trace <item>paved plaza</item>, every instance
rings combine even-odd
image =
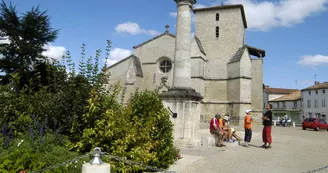
[[[182,158],[185,154],[186,158],[181,159],[181,162],[186,162],[193,159],[202,158],[189,165],[181,171],[181,169],[177,172],[200,173],[212,173],[216,172],[233,173],[239,172],[246,173],[298,173],[322,169],[315,172],[328,172],[328,131],[324,130],[320,131],[314,131],[309,129],[305,131],[300,128],[302,127],[273,127],[272,132],[273,143],[271,149],[267,149],[259,148],[258,146],[262,145],[261,133],[262,127],[256,125],[253,129],[252,145],[248,148],[234,144],[225,143],[228,147],[221,148],[209,146],[209,147],[185,148],[181,150]],[[243,127],[235,127],[239,136],[243,137]],[[206,124],[202,124],[200,128],[204,129],[209,126]],[[199,157],[193,157],[194,156],[201,156]]]

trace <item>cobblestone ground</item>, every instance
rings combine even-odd
[[[214,147],[205,147],[181,149],[182,156],[185,154],[205,157],[204,158],[205,163],[200,167],[195,167],[191,173],[212,173],[216,172],[233,173],[239,172],[246,173],[297,173],[310,171],[326,167],[326,168],[317,172],[328,172],[328,131],[324,130],[320,131],[307,130],[305,131],[300,128],[302,127],[273,127],[272,132],[273,143],[271,149],[267,149],[259,148],[258,146],[262,145],[261,133],[262,127],[258,126],[253,128],[253,137],[251,143],[253,145],[248,148],[241,146],[228,144],[227,147],[222,148]],[[235,127],[239,136],[243,137],[243,129],[240,127]],[[207,125],[203,124],[202,127],[206,129]]]

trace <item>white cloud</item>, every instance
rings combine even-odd
[[[224,5],[233,4],[243,4],[245,9],[246,17],[249,30],[258,31],[267,31],[273,28],[280,27],[290,27],[302,23],[306,18],[318,13],[322,12],[326,10],[326,5],[328,4],[328,0],[277,0],[273,2],[268,0],[264,1],[252,0],[224,0]],[[222,1],[220,0],[212,0],[211,6],[221,5]],[[193,8],[203,8],[208,6],[201,4],[195,4]],[[173,17],[177,16],[177,12],[170,12],[169,15]]]
[[[123,59],[131,55],[132,53],[132,51],[130,50],[119,48],[113,48],[115,49],[111,50],[107,61],[107,65],[109,65],[109,66],[114,64]]]
[[[276,2],[267,1],[247,0],[226,0],[224,4],[243,4],[245,9],[246,17],[249,29],[253,30],[262,31],[266,31],[276,27],[290,27],[294,25],[302,23],[306,18],[315,14],[326,10],[325,6],[328,2],[328,0],[280,0]],[[219,4],[218,0],[216,4]]]
[[[124,33],[134,35],[141,34],[145,34],[153,36],[161,34],[158,31],[154,30],[147,30],[140,27],[137,23],[127,22],[126,23],[122,23],[117,25],[115,28],[116,32],[120,33]]]
[[[297,63],[302,65],[309,66],[317,66],[319,65],[328,64],[328,56],[318,55],[305,55],[304,57],[303,55]]]
[[[42,55],[47,57],[57,59],[55,60],[60,60],[63,56],[65,54],[66,50],[64,47],[58,46],[53,46],[52,44],[48,44],[44,46],[44,49],[46,49],[42,54]]]
[[[55,58],[53,59],[60,60],[62,58],[66,51],[65,47],[59,46],[54,46],[50,43],[45,45],[42,47],[46,50],[43,52],[42,51],[42,55],[49,58]],[[4,43],[9,44],[10,44],[10,39],[9,41],[8,37],[4,37],[0,39],[0,44]]]

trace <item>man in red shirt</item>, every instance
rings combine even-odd
[[[223,144],[223,138],[226,133],[226,132],[221,129],[223,128],[220,128],[220,126],[219,121],[218,121],[221,116],[220,114],[216,114],[214,118],[211,119],[210,124],[210,133],[215,135],[217,140],[216,141],[216,146],[218,147],[220,147],[227,146]]]

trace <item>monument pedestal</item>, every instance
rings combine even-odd
[[[192,147],[199,146],[201,138],[199,134],[200,122],[200,101],[203,97],[192,88],[175,87],[174,88],[170,88],[167,92],[163,92],[161,96],[162,97],[164,106],[172,112],[171,120],[174,125],[173,135],[174,133],[175,145],[178,147]],[[174,116],[173,113],[177,113]]]

